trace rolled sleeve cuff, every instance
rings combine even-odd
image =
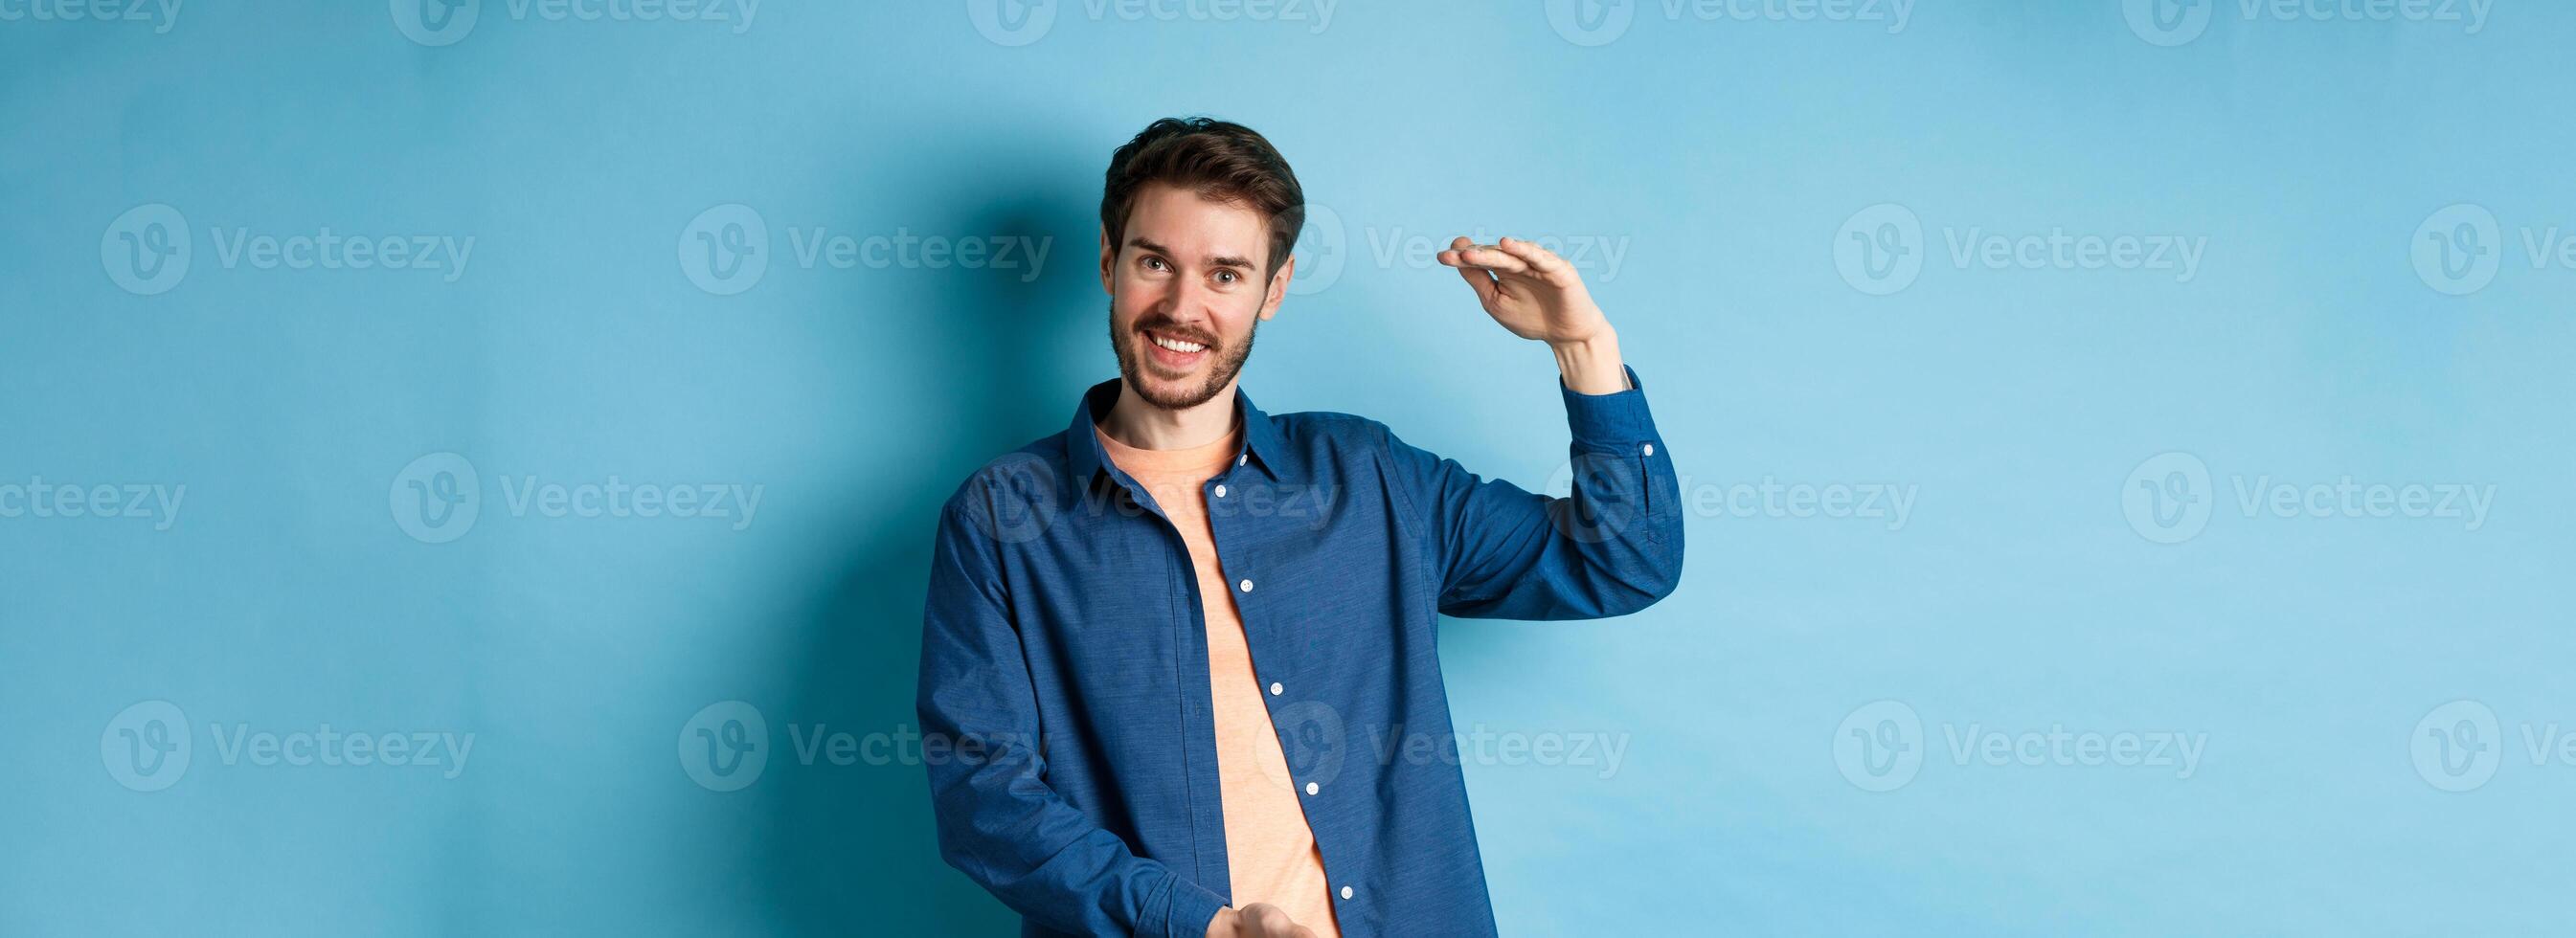
[[[1559,381],[1573,441],[1577,446],[1589,449],[1622,449],[1653,442],[1656,438],[1654,423],[1644,395],[1642,382],[1632,368],[1622,365],[1630,388],[1616,393],[1597,395],[1580,394]]]
[[[1197,884],[1175,876],[1165,902],[1161,921],[1148,920],[1140,923],[1139,934],[1166,936],[1170,938],[1204,938],[1208,925],[1225,905],[1225,901],[1209,890]]]

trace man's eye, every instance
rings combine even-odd
[[[1165,265],[1162,259],[1153,257],[1146,257],[1143,262],[1144,266],[1150,270],[1163,270]]]
[[[1217,275],[1219,282],[1228,285],[1232,285],[1241,279],[1237,272],[1230,270],[1220,270]]]

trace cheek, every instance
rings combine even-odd
[[[1130,282],[1119,282],[1114,288],[1110,305],[1113,323],[1122,326],[1135,322],[1146,312],[1153,308],[1154,302],[1151,292]]]
[[[1260,307],[1257,303],[1238,310],[1229,310],[1222,322],[1222,333],[1237,344],[1251,333],[1258,323]]]

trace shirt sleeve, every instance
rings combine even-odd
[[[1124,840],[1096,824],[1047,785],[1039,744],[1039,715],[1028,668],[1003,586],[993,527],[974,524],[971,513],[991,510],[981,486],[971,484],[944,510],[936,542],[925,617],[917,706],[924,734],[943,734],[953,741],[954,757],[926,762],[942,858],[1024,916],[1053,929],[1081,934],[1201,938],[1224,899],[1164,864],[1134,855]]]
[[[1408,498],[1440,563],[1439,612],[1457,617],[1538,620],[1586,619],[1623,615],[1643,609],[1669,594],[1677,584],[1683,557],[1683,529],[1673,462],[1657,434],[1640,381],[1630,368],[1628,390],[1604,395],[1579,394],[1559,382],[1571,435],[1568,462],[1556,471],[1559,478],[1571,474],[1571,493],[1563,498],[1533,494],[1507,481],[1482,479],[1457,464],[1387,436],[1394,487]]]

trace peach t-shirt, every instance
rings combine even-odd
[[[1323,938],[1338,938],[1325,872],[1258,683],[1232,590],[1217,558],[1202,485],[1233,462],[1242,440],[1240,426],[1220,441],[1189,449],[1149,451],[1122,443],[1093,428],[1110,460],[1141,484],[1181,534],[1194,567],[1204,612],[1232,903],[1237,908],[1255,902],[1270,902]]]

